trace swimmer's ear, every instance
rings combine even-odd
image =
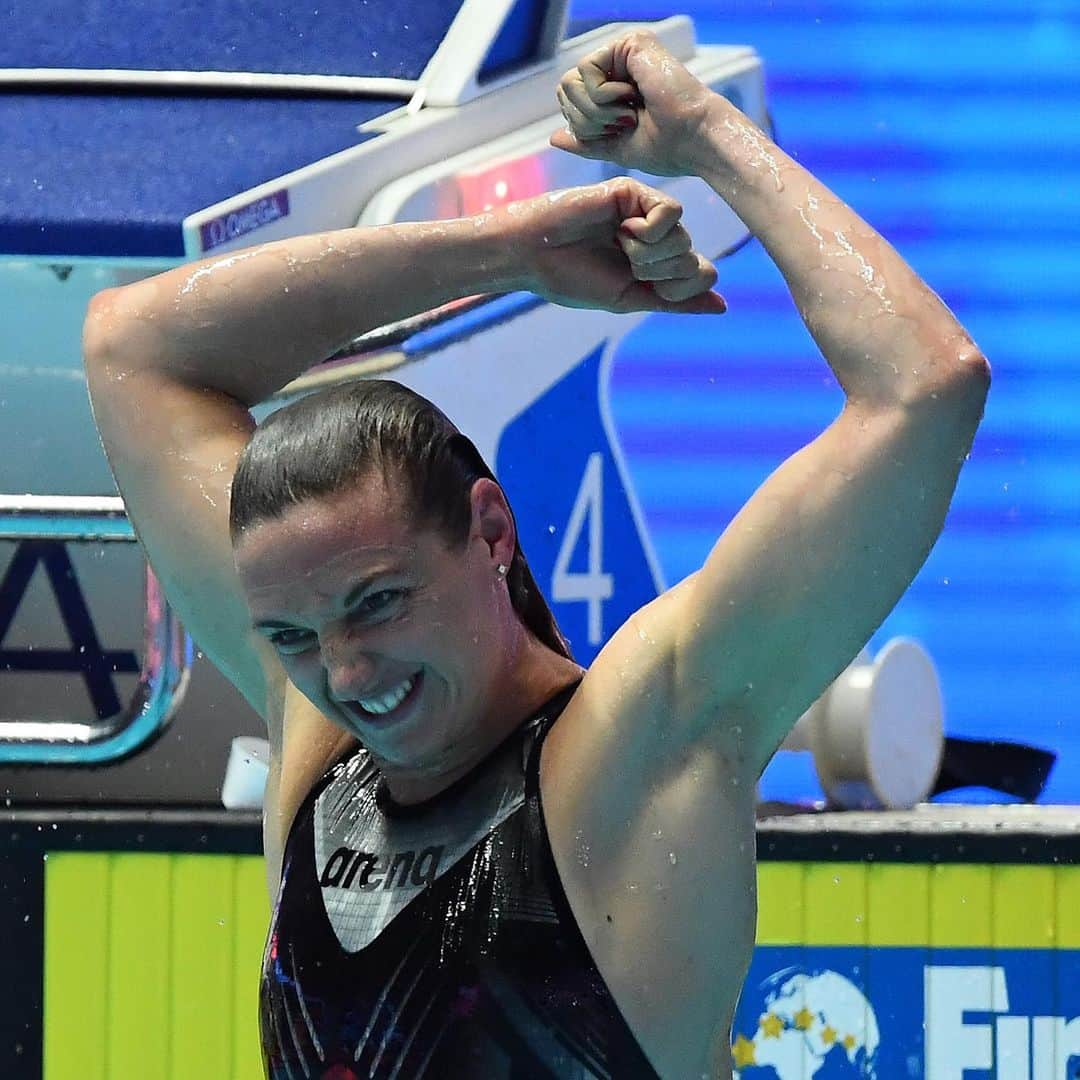
[[[586,158],[608,161],[615,160],[609,138],[601,138],[590,140],[580,140],[567,128],[562,128],[553,133],[549,139],[549,144],[554,148]]]

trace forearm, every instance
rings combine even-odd
[[[987,368],[976,344],[946,306],[885,239],[726,100],[717,95],[711,99],[691,166],[730,206],[761,243],[783,274],[802,318],[850,400],[877,405],[918,400]]]
[[[192,385],[225,391],[249,406],[262,400],[361,333],[461,297],[522,287],[519,249],[507,238],[504,219],[491,214],[476,218],[339,231],[294,238],[181,267],[104,295],[91,309],[86,330],[87,356],[98,355],[119,375],[150,367]]]

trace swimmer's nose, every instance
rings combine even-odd
[[[359,650],[331,649],[324,651],[323,660],[327,675],[327,686],[332,698],[339,701],[353,701],[363,696],[367,689],[378,682],[378,666],[371,656]]]

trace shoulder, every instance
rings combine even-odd
[[[286,682],[281,702],[281,744],[277,754],[272,755],[270,775],[264,807],[264,843],[268,864],[279,866],[294,818],[313,788],[337,760],[360,745],[357,739],[331,722],[304,697],[291,683]]]

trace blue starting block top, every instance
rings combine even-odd
[[[0,20],[0,256],[128,258],[183,258],[183,220],[198,211],[379,136],[358,127],[403,105],[467,0],[311,0],[305,5],[256,0],[238,6],[225,0],[118,0],[108,4],[9,0]],[[184,84],[105,86],[89,77],[81,86],[78,74],[105,72],[251,73],[275,78],[296,75],[405,80],[393,88],[319,93],[266,86],[253,90]],[[517,0],[478,77],[528,60],[553,0]]]
[[[56,93],[0,93],[0,254],[40,256],[149,257],[184,257],[182,222],[189,214],[371,138],[355,129],[358,124],[402,105],[400,99],[319,99],[223,96],[185,97],[60,92]]]
[[[0,17],[0,69],[111,69],[325,74],[418,79],[465,0],[308,0],[303,5],[279,0],[245,0],[244,4],[216,3],[212,0],[112,0],[108,3],[86,3],[69,0],[44,4],[37,0],[8,0]]]

